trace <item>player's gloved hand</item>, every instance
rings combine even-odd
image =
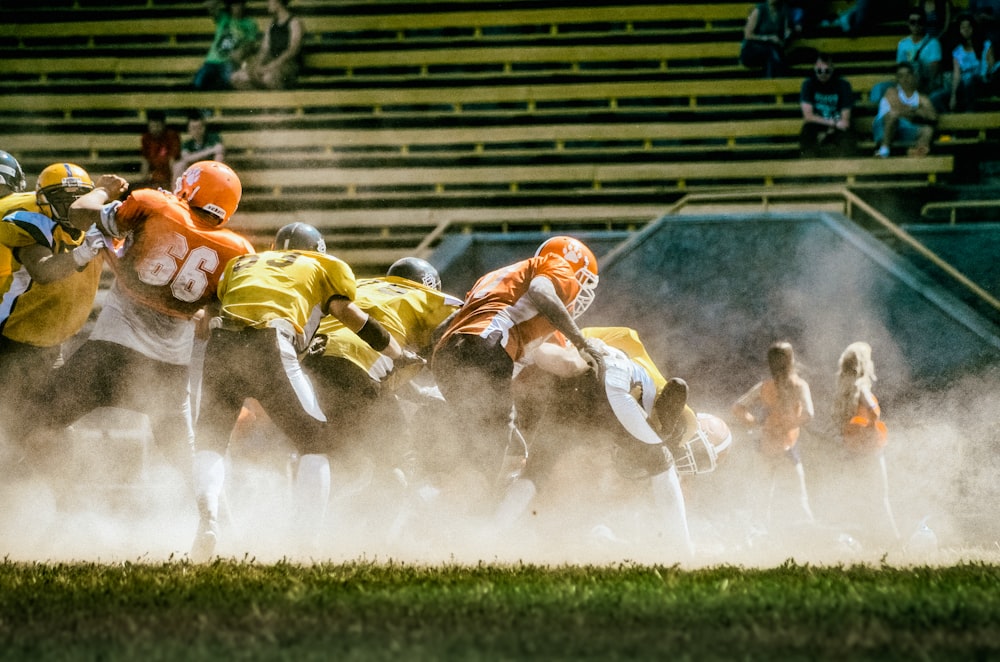
[[[72,250],[73,259],[79,267],[85,267],[106,245],[105,237],[94,224],[85,233],[83,243]]]
[[[316,334],[311,341],[306,351],[306,355],[310,357],[321,357],[325,352],[328,340],[328,336],[325,334]]]
[[[426,360],[414,352],[404,348],[398,357],[393,360],[394,369],[401,369],[413,365],[417,365],[421,366],[426,365]]]
[[[597,378],[603,382],[605,371],[604,353],[601,345],[592,339],[588,338],[585,341],[583,346],[579,348],[579,352]]]

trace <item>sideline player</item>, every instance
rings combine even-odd
[[[307,350],[323,315],[332,315],[367,344],[402,367],[424,360],[402,347],[379,322],[354,304],[357,285],[351,268],[341,260],[326,254],[322,235],[311,225],[295,223],[282,227],[275,236],[273,250],[230,260],[218,288],[219,314],[210,319],[211,334],[206,348],[201,409],[197,424],[195,464],[195,492],[200,519],[190,558],[199,563],[211,558],[219,536],[218,515],[225,479],[224,454],[245,398],[255,398],[274,423],[291,441],[300,455],[293,488],[296,528],[320,525],[330,494],[330,467],[327,453],[332,450],[325,417],[311,382],[300,364],[299,355]]]
[[[770,479],[766,519],[770,520],[771,509],[776,483],[778,465],[784,457],[793,464],[799,482],[801,507],[810,523],[815,521],[809,502],[801,456],[797,444],[801,427],[814,418],[814,408],[809,385],[797,372],[793,348],[787,341],[777,341],[770,346],[766,355],[771,378],[759,382],[741,396],[732,406],[732,415],[749,429],[760,428],[758,454],[766,463]]]
[[[868,486],[881,485],[880,497],[894,538],[899,541],[900,535],[891,506],[887,467],[884,451],[888,440],[888,430],[881,417],[881,407],[872,389],[876,378],[871,345],[863,341],[857,341],[848,345],[839,357],[833,413],[833,422],[844,448],[849,456],[848,461],[852,476],[846,476],[845,480],[860,480],[865,488],[851,491],[856,499],[846,498],[848,502],[856,502],[857,495],[863,497],[860,503],[862,508],[875,500]]]
[[[105,240],[96,229],[71,226],[67,210],[73,201],[94,189],[94,183],[85,169],[70,163],[55,163],[44,168],[38,177],[35,193],[15,193],[4,198],[0,203],[13,208],[0,223],[0,394],[3,425],[11,435],[23,424],[24,407],[43,393],[42,385],[61,358],[62,345],[81,330],[89,317],[99,285],[102,263],[98,257]],[[116,198],[129,187],[125,179],[105,174],[98,179],[97,186]],[[25,183],[18,165],[13,180],[18,188]],[[0,154],[0,167],[9,168],[10,161]]]
[[[223,227],[237,209],[243,189],[234,170],[216,161],[195,162],[179,180],[174,194],[160,189],[135,189],[121,202],[113,199],[109,190],[99,187],[75,201],[70,208],[70,218],[77,226],[96,224],[102,233],[116,242],[116,250],[108,255],[115,277],[89,339],[50,377],[44,415],[39,416],[47,426],[64,427],[98,407],[117,406],[148,414],[156,443],[167,459],[189,479],[191,467],[192,436],[188,373],[195,327],[194,319],[214,299],[217,282],[228,260],[253,251],[252,245],[243,237]]]
[[[468,448],[468,454],[482,470],[495,473],[498,488],[504,489],[516,478],[526,459],[526,449],[514,417],[511,384],[517,363],[529,352],[558,331],[595,364],[600,361],[600,351],[582,335],[574,319],[583,313],[593,300],[598,280],[597,261],[590,249],[577,239],[566,236],[556,236],[545,241],[531,258],[500,268],[481,277],[467,294],[464,304],[447,325],[433,352],[432,370],[440,390],[453,412]]]

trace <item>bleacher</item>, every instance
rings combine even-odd
[[[187,88],[207,49],[214,27],[201,4],[168,0],[58,0],[39,7],[0,7],[0,54],[4,56],[0,141],[32,173],[55,159],[74,160],[93,172],[135,172],[146,111],[163,108],[179,130],[190,108],[208,109],[245,184],[245,198],[233,225],[261,239],[292,216],[320,224],[335,246],[362,271],[379,269],[400,254],[429,248],[437,234],[479,226],[638,227],[687,191],[798,184],[840,183],[853,186],[929,187],[949,180],[963,147],[989,145],[1000,126],[1000,103],[977,113],[944,116],[932,158],[805,160],[796,158],[799,122],[798,89],[817,49],[831,52],[861,98],[889,72],[902,25],[854,39],[833,33],[803,38],[791,55],[796,71],[786,79],[763,80],[736,62],[742,26],[751,3],[616,4],[594,0],[567,7],[555,2],[511,0],[486,4],[457,0],[450,3],[298,0],[291,5],[306,23],[305,69],[296,90],[273,92],[194,92]],[[862,102],[855,113],[862,139],[868,136],[873,108]],[[250,0],[249,9],[262,23],[266,2]]]

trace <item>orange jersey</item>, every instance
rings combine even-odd
[[[798,441],[800,428],[797,422],[802,414],[802,403],[797,399],[787,402],[787,398],[783,398],[779,392],[776,383],[772,380],[767,380],[761,385],[760,398],[767,413],[761,424],[762,450],[767,454],[775,455],[791,449]]]
[[[880,419],[880,407],[874,395],[869,393],[859,399],[858,407],[854,416],[844,423],[842,430],[843,439],[848,450],[858,453],[870,453],[884,448],[887,443],[887,429],[884,423]]]
[[[518,361],[535,346],[544,341],[556,330],[548,319],[541,315],[526,295],[532,278],[546,276],[552,283],[559,298],[568,308],[580,292],[580,286],[569,263],[559,255],[543,255],[525,260],[489,273],[480,278],[468,293],[464,304],[443,335],[438,347],[454,334],[466,334],[486,337],[496,332],[501,333],[501,344],[512,359]]]
[[[215,296],[219,280],[228,262],[235,257],[254,252],[252,245],[239,234],[203,222],[191,211],[186,202],[163,190],[141,189],[132,192],[104,224],[109,234],[124,241],[110,261],[120,287],[130,298],[159,312],[176,318],[189,318]]]

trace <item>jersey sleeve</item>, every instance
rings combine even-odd
[[[353,301],[357,298],[357,282],[354,273],[348,264],[337,258],[323,254],[320,254],[325,275],[332,291],[331,298],[341,296]]]
[[[14,250],[26,246],[38,244],[53,249],[55,244],[54,237],[54,222],[48,217],[43,214],[19,210],[11,213],[0,222],[0,243]]]

